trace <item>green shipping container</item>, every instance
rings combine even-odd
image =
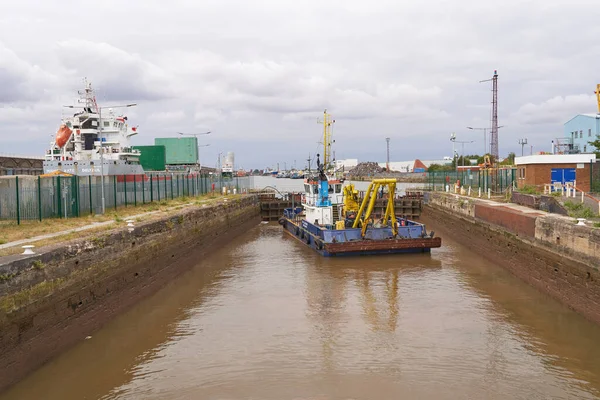
[[[165,146],[161,145],[149,145],[147,146],[133,146],[133,149],[139,150],[141,152],[140,159],[140,163],[145,171],[164,171],[166,163],[166,150]]]
[[[180,138],[155,138],[155,145],[163,145],[166,149],[166,164],[170,165],[183,164],[197,164],[198,160],[198,152],[197,137],[182,137]]]

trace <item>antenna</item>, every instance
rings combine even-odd
[[[492,114],[491,139],[491,147],[490,152],[496,161],[499,157],[498,140],[498,122],[497,99],[498,88],[497,84],[498,78],[497,70],[494,70],[494,76],[490,79],[480,81],[480,83],[492,81]],[[599,112],[600,110],[600,104],[599,106]]]

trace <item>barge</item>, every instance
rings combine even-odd
[[[305,190],[300,207],[285,208],[284,214],[279,220],[285,231],[302,243],[316,251],[323,256],[343,256],[430,252],[431,248],[440,248],[442,242],[440,237],[434,237],[434,232],[427,232],[424,224],[396,216],[394,210],[396,179],[373,179],[360,205],[358,203],[358,193],[351,184],[343,187],[341,182],[328,179],[317,156],[318,177],[305,179]],[[375,202],[378,196],[388,197],[385,215],[372,216]]]

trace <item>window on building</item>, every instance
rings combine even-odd
[[[116,128],[118,127],[118,123],[116,121],[113,123],[113,127]]]
[[[109,127],[110,125],[110,121],[103,121],[103,126],[105,127]]]
[[[591,137],[591,129],[592,128],[588,129],[588,137]]]
[[[580,138],[584,137],[581,135],[583,135],[583,131],[581,130],[580,129],[579,136]]]

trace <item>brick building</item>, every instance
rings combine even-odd
[[[518,187],[521,188],[526,185],[535,186],[542,189],[545,184],[556,183],[571,183],[581,190],[589,193],[591,180],[592,170],[600,168],[600,166],[595,166],[596,158],[595,154],[544,154],[519,157],[515,157],[515,163],[517,167],[517,177]]]

